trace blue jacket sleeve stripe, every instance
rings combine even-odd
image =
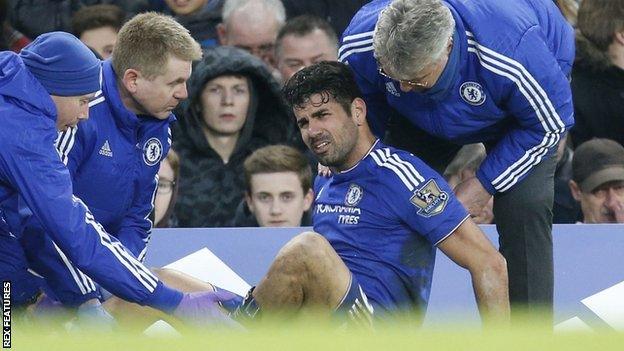
[[[54,247],[56,250],[63,263],[67,268],[75,282],[77,287],[78,287],[83,295],[90,293],[95,291],[95,286],[92,280],[83,273],[78,269],[74,267],[74,266],[60,248],[54,242]]]
[[[541,86],[522,64],[512,59],[481,45],[474,40],[472,33],[466,32],[468,37],[469,51],[476,49],[479,58],[482,63],[486,61],[499,68],[513,74],[507,77],[514,81],[523,94],[532,105],[540,119],[546,131],[551,130],[565,131],[565,124],[561,119],[548,96]],[[541,112],[546,114],[546,122],[550,127],[544,126],[544,117]]]
[[[100,224],[95,221],[91,213],[87,212],[85,217],[86,223],[93,227],[100,237],[100,240],[103,245],[110,250],[120,263],[122,263],[135,278],[151,293],[153,292],[157,285],[158,280],[150,272],[143,268],[141,264],[133,257],[128,253],[125,250],[117,241],[113,242],[108,234],[103,229]],[[80,200],[74,197],[74,199],[82,203]]]
[[[493,181],[492,185],[497,191],[502,192],[510,188],[535,165],[539,163],[541,159],[560,139],[560,135],[565,129],[565,125],[557,113],[545,92],[529,72],[518,62],[500,54],[477,43],[470,32],[467,32],[469,46],[468,51],[476,54],[484,68],[508,78],[515,83],[519,90],[525,97],[533,108],[545,132],[541,143],[527,151],[521,158],[510,166]]]
[[[74,144],[75,140],[75,135],[78,127],[71,127],[65,131],[60,133],[56,141],[55,146],[64,165],[67,165],[68,159],[68,155],[72,148]]]
[[[353,53],[362,52],[373,51],[373,40],[372,35],[370,38],[356,42],[348,43],[341,46],[338,52],[339,60],[344,61],[347,57]]]

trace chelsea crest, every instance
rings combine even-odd
[[[154,137],[149,139],[143,146],[143,159],[145,163],[149,166],[153,166],[159,163],[161,159],[163,152],[163,148],[160,140]]]
[[[486,99],[485,93],[482,87],[479,83],[473,82],[464,82],[460,87],[460,95],[464,101],[471,105],[478,106],[484,103]]]
[[[347,206],[354,207],[358,205],[358,204],[361,200],[363,196],[363,190],[359,185],[355,184],[351,184],[349,188],[345,197],[345,203]]]

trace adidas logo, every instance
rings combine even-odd
[[[113,154],[108,141],[107,139],[104,144],[99,151],[99,154],[104,156],[111,157],[113,156]]]
[[[401,96],[399,92],[397,90],[393,82],[386,82],[386,90],[391,94],[397,97],[399,97]]]

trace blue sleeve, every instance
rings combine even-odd
[[[56,136],[46,127],[34,121],[27,125],[12,126],[13,133],[8,140],[3,140],[3,146],[0,151],[2,177],[16,189],[53,240],[75,266],[112,293],[126,300],[168,311],[173,310],[181,300],[182,294],[165,286],[114,238],[110,236],[94,218],[84,203],[72,195],[72,185],[69,173],[53,146]]]
[[[468,218],[468,214],[456,197],[444,179],[438,174],[415,157],[407,153],[396,153],[387,148],[374,150],[371,155],[377,165],[383,169],[382,176],[386,193],[384,197],[387,206],[413,230],[426,238],[432,245],[436,245],[450,235]]]
[[[386,101],[385,91],[381,89],[375,84],[378,79],[377,64],[373,56],[372,49],[372,31],[363,35],[359,35],[347,36],[343,37],[339,51],[340,61],[348,65],[354,74],[355,79],[358,86],[366,103],[367,111],[367,119],[370,127],[376,137],[383,138],[386,130],[388,121],[393,112],[393,110]]]
[[[483,56],[489,65],[484,66],[499,75],[498,79],[505,80],[510,88],[506,103],[507,112],[515,118],[516,123],[489,153],[477,172],[478,179],[491,194],[507,191],[526,176],[541,160],[552,155],[551,149],[555,148],[564,133],[574,124],[572,98],[570,86],[568,78],[551,52],[538,27],[533,27],[525,33],[515,51],[513,59],[491,52],[484,51]]]

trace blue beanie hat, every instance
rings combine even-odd
[[[50,95],[65,96],[79,96],[95,92],[101,89],[101,62],[90,49],[74,36],[65,32],[49,32],[39,36],[31,43],[20,51],[20,56],[30,72],[34,75]]]

